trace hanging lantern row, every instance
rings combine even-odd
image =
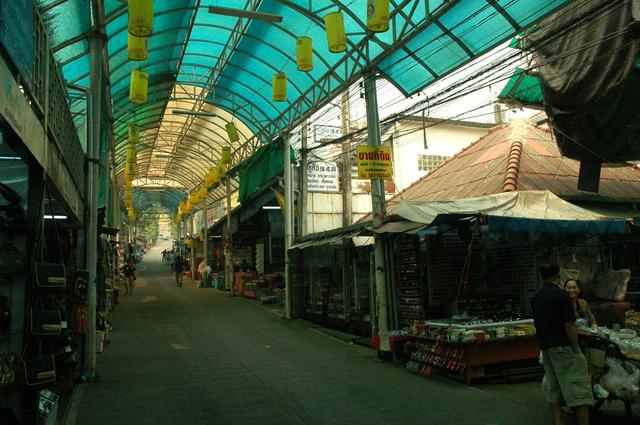
[[[153,18],[154,14],[153,9],[153,0],[128,0],[128,29],[129,33],[137,37],[147,37],[151,35],[153,31]]]
[[[325,25],[329,52],[336,53],[344,52],[347,47],[347,41],[344,23],[344,18],[341,12],[332,12],[325,16]],[[389,0],[367,0],[367,27],[369,31],[377,33],[386,32],[389,28],[390,15],[389,10],[390,5]],[[301,36],[296,38],[297,61],[296,66],[299,71],[308,72],[313,71],[313,40],[309,37],[305,36]],[[286,93],[286,85],[287,81],[286,74],[282,73],[273,74],[272,85],[272,97],[274,102],[283,102],[287,100]]]

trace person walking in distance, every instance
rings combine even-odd
[[[532,311],[537,334],[542,352],[545,374],[543,386],[554,420],[554,425],[564,425],[563,403],[575,410],[578,425],[589,425],[589,408],[593,403],[593,398],[588,369],[585,357],[581,352],[578,337],[573,306],[568,293],[560,288],[560,270],[558,266],[547,264],[539,270],[544,283],[531,300]]]
[[[180,255],[176,255],[173,266],[174,272],[175,273],[176,283],[178,287],[182,287],[183,281],[183,274],[185,266],[184,260],[183,259]]]
[[[133,289],[135,285],[135,280],[137,279],[136,272],[136,267],[133,258],[129,257],[126,264],[123,269],[123,273],[125,277],[125,287],[126,291],[125,295],[132,295]]]

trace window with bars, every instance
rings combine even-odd
[[[418,170],[421,171],[431,172],[432,171],[439,166],[444,162],[450,158],[450,156],[421,154],[417,155],[418,166]]]

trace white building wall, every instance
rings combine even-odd
[[[422,122],[404,120],[382,136],[384,142],[391,139],[394,165],[394,175],[393,184],[386,184],[388,199],[407,187],[428,173],[418,169],[418,154],[432,155],[453,156],[473,142],[484,136],[489,132],[490,128],[476,127],[454,123],[426,124],[426,131],[423,132]],[[308,233],[315,233],[342,227],[342,193],[315,193],[309,192],[308,197],[308,210],[307,215]],[[352,218],[354,223],[372,212],[370,188],[370,181],[353,178],[352,183]],[[354,163],[353,175],[357,177],[357,169]],[[425,132],[428,148],[424,146]]]

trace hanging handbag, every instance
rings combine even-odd
[[[3,205],[0,205],[0,231],[7,232],[12,232],[24,230],[25,219],[24,218],[24,212],[20,204],[20,196],[15,191],[5,184],[0,183],[0,196],[7,202]]]
[[[53,355],[43,355],[22,361],[23,365],[25,381],[26,385],[33,386],[56,381],[56,374],[55,361]]]
[[[39,262],[36,265],[36,285],[41,288],[55,288],[64,289],[66,286],[66,276],[64,264],[55,263]]]
[[[42,336],[56,336],[60,334],[62,329],[60,310],[38,310],[30,309],[30,330],[33,335]]]
[[[5,275],[16,273],[24,272],[24,257],[20,251],[15,247],[11,244],[6,244],[0,246],[0,274]]]

